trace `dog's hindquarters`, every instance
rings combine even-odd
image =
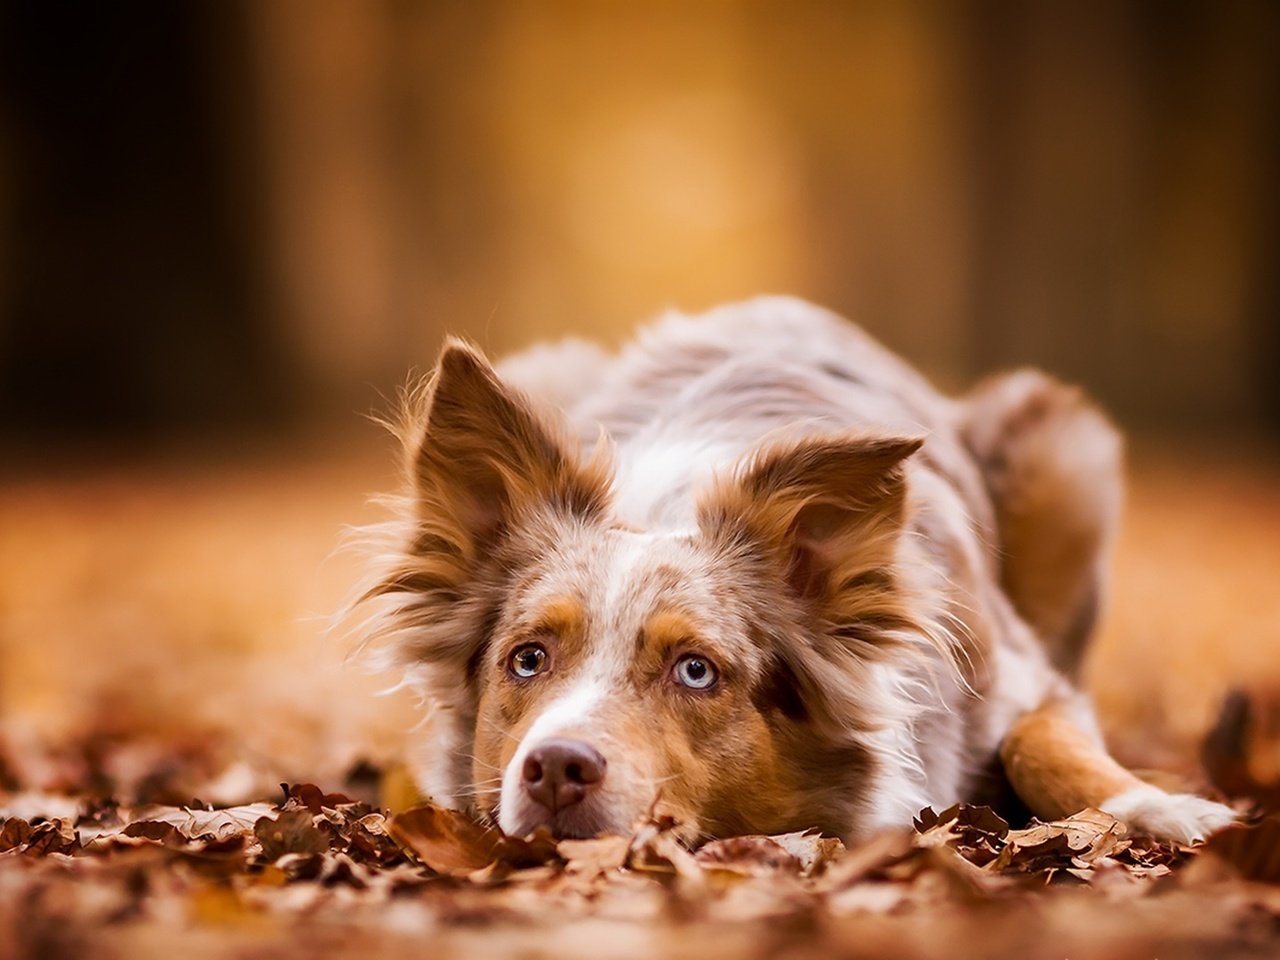
[[[1001,582],[1013,605],[1043,641],[1052,663],[1066,676],[1076,680],[1099,608],[1110,545],[1116,531],[1123,494],[1122,445],[1118,432],[1078,388],[1068,387],[1037,371],[1023,370],[984,381],[962,404],[961,434],[981,468],[996,513]]]

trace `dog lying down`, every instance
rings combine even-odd
[[[470,808],[517,835],[544,825],[563,838],[625,831],[652,807],[678,818],[689,839],[815,829],[849,840],[909,820],[924,806],[987,798],[1002,783],[1041,819],[1099,807],[1140,832],[1187,843],[1233,821],[1227,806],[1145,784],[1110,758],[1077,677],[1097,612],[1121,497],[1121,443],[1112,425],[1076,390],[1030,370],[994,378],[959,400],[942,397],[920,375],[848,322],[800,300],[772,297],[726,306],[700,316],[667,315],[614,355],[577,340],[535,348],[496,367],[464,342],[447,341],[433,376],[408,400],[401,429],[409,481],[387,556],[361,600],[366,645],[401,667],[427,707],[414,766],[419,787],[437,803]]]

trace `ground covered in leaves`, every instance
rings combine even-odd
[[[362,494],[389,486],[384,449],[306,459],[198,461],[0,477],[0,960],[15,958],[430,957],[680,958],[831,957],[1280,957],[1280,827],[1266,815],[1280,810],[1280,592],[1274,589],[1280,546],[1280,468],[1178,455],[1139,463],[1105,628],[1090,663],[1089,682],[1112,744],[1126,764],[1175,772],[1167,786],[1209,789],[1233,799],[1251,819],[1194,850],[1149,843],[1094,811],[1060,823],[1009,826],[984,808],[922,811],[916,823],[848,849],[833,839],[808,836],[738,838],[688,850],[667,821],[641,822],[630,836],[555,843],[547,837],[507,838],[455,814],[415,804],[395,761],[412,745],[415,714],[405,696],[373,697],[387,679],[361,677],[324,640],[324,614],[336,607],[358,572],[345,556],[327,560],[340,524],[375,518],[361,509]]]
[[[922,812],[913,824],[847,848],[837,839],[804,834],[719,840],[691,849],[679,840],[672,820],[649,817],[628,836],[556,841],[545,833],[516,839],[454,811],[421,804],[392,815],[377,804],[393,779],[364,766],[347,778],[351,793],[328,793],[313,784],[282,785],[275,799],[227,807],[118,800],[90,791],[74,797],[21,790],[10,769],[0,800],[0,958],[305,956],[540,957],[968,957],[1273,956],[1280,952],[1280,818],[1257,817],[1192,849],[1129,836],[1122,825],[1098,810],[1014,829],[989,808],[961,805]],[[134,781],[134,793],[163,795],[176,772],[171,766]]]

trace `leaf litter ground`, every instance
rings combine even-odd
[[[1192,849],[1129,836],[1122,824],[1096,810],[1015,829],[989,808],[963,805],[922,811],[914,824],[846,848],[839,840],[809,833],[732,838],[687,848],[670,818],[648,817],[629,835],[558,841],[543,833],[517,839],[455,811],[423,804],[389,815],[373,799],[326,792],[312,784],[285,785],[276,799],[216,809],[204,804],[118,803],[110,798],[22,792],[12,780],[0,798],[0,957],[259,957],[584,957],[1084,957],[1273,956],[1280,952],[1280,818],[1256,818]]]

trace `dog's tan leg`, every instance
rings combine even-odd
[[[1172,794],[1145,783],[1115,761],[1101,744],[1073,714],[1071,707],[1063,701],[1054,701],[1022,716],[1013,726],[1001,746],[1001,756],[1007,776],[1020,797],[1037,817],[1054,820],[1093,807],[1111,814],[1137,832],[1184,843],[1194,842],[1231,823],[1236,815],[1226,806],[1188,794]]]

